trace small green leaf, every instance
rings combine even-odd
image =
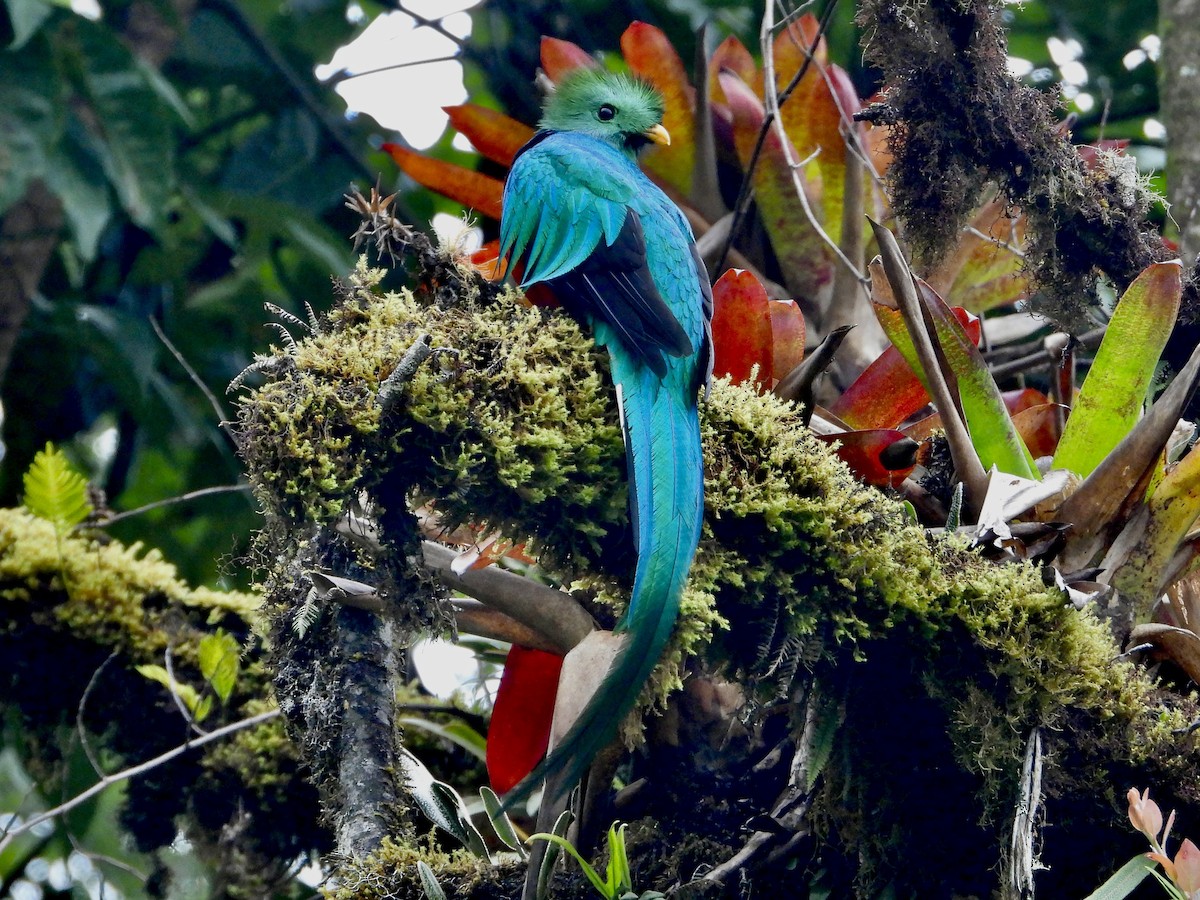
[[[216,633],[207,635],[199,643],[198,660],[201,673],[223,703],[227,702],[237,679],[240,663],[240,648],[237,641],[230,635],[219,629]]]
[[[560,847],[552,841],[547,848],[539,870],[537,886],[535,896],[537,900],[546,900],[548,894],[554,867],[561,852]],[[570,809],[563,811],[556,820],[551,833],[559,838],[564,837],[573,819]]]
[[[527,858],[527,853],[509,818],[502,808],[501,802],[495,792],[490,787],[484,786],[480,788],[480,796],[490,821],[497,836],[505,845],[516,852],[523,858]]]
[[[86,519],[93,509],[87,497],[87,484],[83,477],[73,470],[65,455],[48,442],[45,449],[36,455],[23,479],[24,493],[23,504],[31,513],[54,524],[57,531],[63,534]]]
[[[1122,900],[1135,890],[1140,883],[1156,868],[1156,863],[1143,854],[1131,859],[1085,900]]]
[[[430,771],[423,763],[407,750],[402,750],[400,760],[405,783],[413,799],[426,817],[435,825],[453,836],[480,858],[486,859],[490,858],[481,834],[474,826],[462,798],[451,786],[436,780]]]
[[[961,512],[964,487],[962,482],[957,482],[954,486],[949,509],[945,526],[946,531],[949,532],[957,530],[960,524]]]
[[[1157,363],[1176,319],[1181,297],[1181,267],[1178,261],[1154,264],[1143,271],[1119,300],[1092,365],[1070,414],[1054,456],[1053,465],[1087,477],[1133,428],[1140,418]]]
[[[429,900],[447,900],[446,895],[440,885],[432,869],[423,860],[418,860],[416,864],[426,898]]]
[[[615,822],[608,831],[609,860],[606,872],[606,881],[609,892],[608,897],[616,897],[632,891],[631,876],[626,849],[625,838],[625,831],[627,826],[623,824],[618,827]]]
[[[561,848],[574,858],[589,881],[603,897],[610,898],[614,896],[609,889],[605,881],[590,864],[576,849],[570,841],[556,834],[546,833],[537,833],[530,836],[528,840],[531,844],[534,840],[544,840]]]
[[[202,721],[207,715],[211,707],[211,697],[201,697],[196,690],[189,685],[172,678],[170,674],[164,667],[150,664],[136,666],[135,670],[143,676],[162,685],[178,697],[197,722]]]

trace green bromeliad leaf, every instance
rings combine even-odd
[[[1155,368],[1177,316],[1181,295],[1181,267],[1178,261],[1150,265],[1128,288],[1117,304],[1103,340],[1073,408],[1054,457],[1054,467],[1070,470],[1084,477],[1088,476],[1131,430],[1141,417],[1144,402],[1153,379]]]

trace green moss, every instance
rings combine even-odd
[[[221,592],[202,587],[190,587],[180,580],[176,570],[157,550],[106,540],[96,540],[81,532],[58,539],[54,525],[21,509],[0,509],[0,601],[29,604],[28,612],[40,622],[122,652],[141,662],[159,661],[172,636],[163,626],[162,615],[151,610],[176,604],[200,612],[206,624],[216,626],[229,620],[244,622],[252,618],[261,601],[257,595],[239,592]]]
[[[462,850],[447,853],[431,848],[422,848],[385,839],[380,848],[373,854],[363,859],[350,861],[339,870],[336,886],[323,888],[322,894],[329,900],[412,900],[426,896],[417,869],[418,860],[429,866],[448,897],[472,900],[518,896],[525,867],[512,855],[502,856],[496,865],[491,865]]]

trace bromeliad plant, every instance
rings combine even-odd
[[[543,38],[542,69],[552,84],[577,66],[624,65],[662,92],[672,144],[647,150],[642,166],[685,210],[714,276],[714,374],[801,402],[811,426],[865,482],[899,491],[930,529],[963,522],[988,551],[1054,564],[1079,597],[1104,598],[1119,621],[1148,620],[1160,594],[1194,566],[1200,544],[1188,535],[1200,509],[1200,456],[1179,456],[1173,428],[1197,374],[1192,365],[1144,416],[1158,360],[1179,308],[1181,272],[1176,263],[1155,263],[1123,293],[1080,391],[1074,390],[1077,344],[1062,337],[1056,353],[1035,353],[1050,370],[1048,389],[1001,390],[988,365],[997,348],[980,349],[984,335],[1030,291],[1022,265],[1025,219],[996,199],[982,206],[950,252],[920,279],[914,276],[888,228],[888,204],[881,184],[888,167],[887,128],[855,122],[862,105],[844,71],[827,59],[819,21],[806,15],[767,35],[761,64],[733,37],[720,44],[694,83],[662,32],[642,22],[631,25],[621,39],[622,60],[598,60],[571,43]],[[493,730],[522,736],[488,746],[498,785],[518,779],[544,749],[553,703],[553,655],[534,660],[518,647],[502,682]],[[497,221],[503,181],[390,144],[393,159],[416,181]],[[534,129],[493,110],[469,103],[447,109],[452,124],[491,162],[506,167]],[[1168,655],[1182,643],[1200,660],[1200,639],[1163,609],[1160,623],[1136,636]],[[535,727],[508,722],[507,710],[540,695]],[[503,278],[493,241],[471,259],[489,278]],[[1112,144],[1079,151],[1089,168],[1123,148]],[[544,289],[534,289],[529,301],[552,304]],[[961,508],[951,501],[960,483]],[[880,254],[865,266],[869,247]]]

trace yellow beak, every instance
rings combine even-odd
[[[643,136],[652,142],[664,146],[669,146],[671,142],[670,133],[660,124],[656,124],[642,133]]]

